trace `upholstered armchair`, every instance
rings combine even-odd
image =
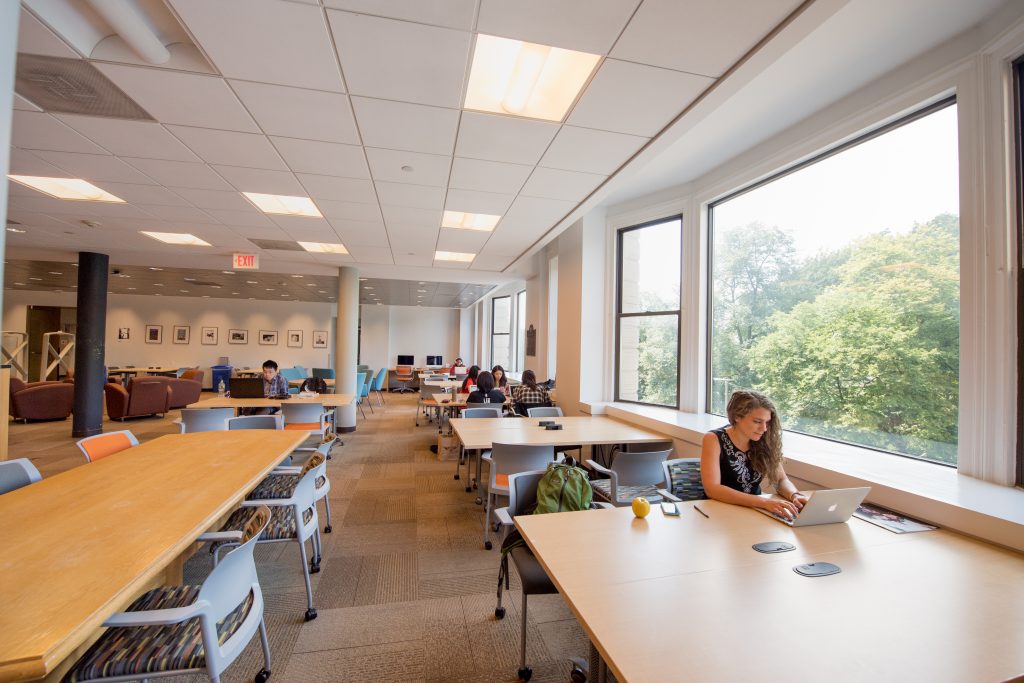
[[[121,420],[130,417],[159,414],[163,415],[170,410],[171,388],[164,382],[146,378],[131,380],[127,387],[110,383],[106,384],[104,388],[108,418]]]
[[[18,420],[64,420],[72,413],[74,400],[74,387],[72,383],[44,381],[40,382],[26,383],[19,379],[11,377],[10,382],[10,405],[9,409],[11,416]]]

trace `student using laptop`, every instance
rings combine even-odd
[[[488,403],[502,405],[505,401],[506,395],[496,388],[492,373],[485,371],[478,373],[475,390],[470,393],[466,400],[467,404],[472,403]]]
[[[288,381],[278,373],[278,364],[273,360],[268,359],[262,364],[263,382],[263,393],[264,397],[286,396],[289,392],[289,388]],[[241,413],[247,415],[274,414],[280,410],[277,408],[250,408],[248,409],[242,409]]]
[[[705,434],[702,445],[701,462],[702,483],[709,498],[733,504],[757,508],[792,519],[806,504],[808,497],[797,490],[784,471],[781,438],[782,430],[775,406],[768,397],[756,391],[741,390],[732,393],[727,406],[728,425]],[[783,500],[761,497],[761,483],[766,478],[775,485],[777,493]]]
[[[472,392],[477,380],[480,370],[479,366],[475,365],[470,367],[460,388],[460,393],[468,393]]]
[[[452,375],[456,374],[456,368],[466,367],[464,365],[463,358],[456,358],[454,363],[451,367],[448,374]]]

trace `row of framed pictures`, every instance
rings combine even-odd
[[[144,343],[157,344],[163,343],[163,325],[146,325]],[[190,344],[190,326],[176,324],[173,328],[172,343],[177,344]],[[219,327],[201,327],[201,345],[217,345],[219,341]],[[246,329],[228,329],[227,342],[231,344],[248,344],[250,332]],[[279,342],[279,334],[277,330],[259,330],[257,340],[260,345],[276,346]],[[286,334],[286,343],[288,347],[299,348],[303,347],[304,335],[303,330],[288,330]],[[313,330],[312,335],[312,348],[328,348],[328,331]],[[119,328],[118,340],[128,340],[130,336],[130,328]]]

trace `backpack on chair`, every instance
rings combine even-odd
[[[320,377],[312,377],[305,379],[301,387],[301,391],[305,392],[308,391],[314,392],[320,394],[328,393],[328,388],[324,379]]]

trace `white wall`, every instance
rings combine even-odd
[[[390,306],[361,305],[361,333],[359,359],[359,363],[367,365],[374,369],[378,369],[382,367],[394,367],[395,360],[391,355],[389,334]]]
[[[219,357],[228,356],[233,366],[260,366],[264,360],[273,359],[283,366],[327,367],[329,348],[312,349],[312,331],[329,329],[334,310],[334,304],[141,296],[108,295],[106,358],[108,366],[121,364],[208,367],[218,362]],[[18,291],[7,289],[3,304],[3,327],[5,331],[26,331],[28,305],[75,307],[77,303],[75,293],[61,293]],[[163,340],[161,344],[148,344],[144,341],[146,325],[163,325]],[[190,325],[190,343],[173,344],[173,328],[177,325]],[[228,344],[228,329],[246,329],[249,333],[248,344]],[[218,327],[218,345],[201,344],[201,328],[205,327]],[[277,346],[258,344],[259,330],[275,330],[279,333]],[[301,348],[287,347],[286,336],[289,330],[301,330],[303,338]],[[118,340],[118,329],[128,327],[131,334],[129,340]]]
[[[413,355],[417,365],[425,364],[427,355],[441,355],[445,363],[451,363],[460,353],[460,309],[407,306],[362,305],[362,338],[360,348],[360,363],[368,365],[374,369],[382,367],[395,368],[398,354]]]

